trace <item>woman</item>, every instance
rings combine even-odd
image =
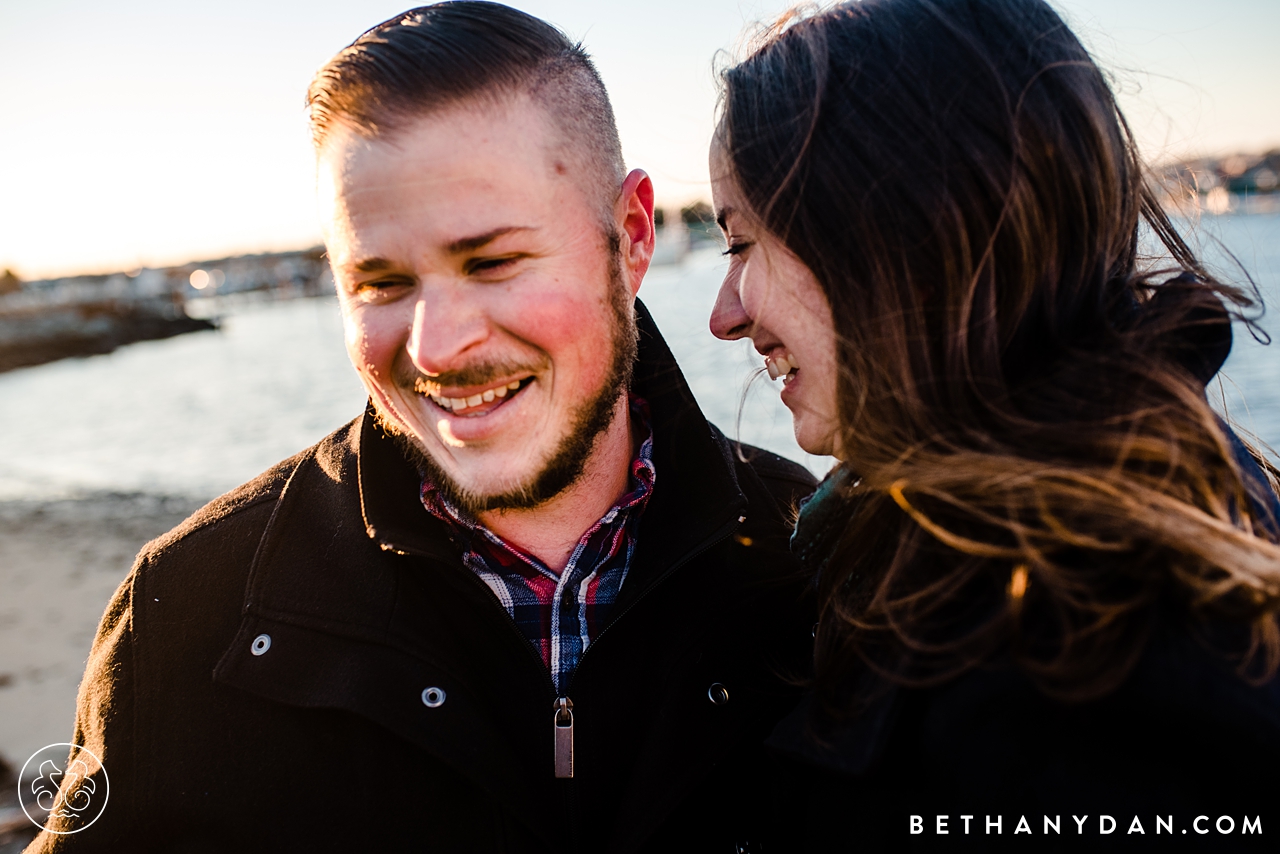
[[[1240,441],[1209,407],[1204,389],[1231,347],[1231,317],[1254,305],[1248,294],[1213,279],[1179,237],[1145,182],[1134,143],[1102,74],[1058,16],[1042,0],[866,0],[775,26],[746,60],[724,73],[721,116],[711,156],[716,205],[731,262],[710,323],[719,338],[752,337],[794,418],[797,441],[808,451],[841,461],[800,515],[794,544],[815,575],[820,607],[811,698],[770,739],[778,754],[779,838],[799,851],[1016,844],[1029,851],[1067,845],[1203,843],[1219,851],[1261,839],[1254,822],[1277,829],[1273,779],[1280,767],[1280,545],[1274,469]],[[1139,262],[1139,232],[1144,223],[1168,251],[1163,270]]]

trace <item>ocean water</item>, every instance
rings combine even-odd
[[[205,498],[224,492],[314,442],[361,412],[366,396],[344,352],[337,302],[331,297],[241,306],[224,318],[222,329],[132,345],[108,355],[69,360],[0,375],[0,499],[34,499],[102,492],[141,492]],[[779,385],[757,375],[762,362],[747,342],[721,343],[707,332],[707,319],[724,267],[724,258],[712,250],[692,254],[682,265],[654,268],[640,291],[678,359],[703,410],[726,433],[805,463],[820,475],[833,461],[804,454],[794,442],[789,414],[778,399]],[[1280,449],[1280,347],[1265,347],[1237,325],[1235,347],[1223,372],[1222,387],[1211,390],[1236,425]],[[1235,281],[1243,278],[1232,257],[1251,275],[1268,306],[1280,302],[1280,215],[1209,217],[1189,229],[1205,257]],[[1260,326],[1280,338],[1280,324],[1272,312],[1261,317]]]
[[[0,375],[0,498],[43,498],[102,492],[138,492],[203,497],[218,495],[311,444],[362,412],[366,395],[345,353],[337,300],[331,297],[240,305],[223,318],[222,329],[132,345],[103,356],[72,359]],[[729,434],[807,462],[819,474],[827,469],[831,460],[806,456],[793,441],[789,416],[767,378],[754,384],[742,408],[741,430],[735,428],[747,378],[763,363],[746,342],[727,344],[712,338],[705,325],[724,267],[719,252],[705,251],[689,256],[682,265],[654,268],[640,291],[679,359],[705,412]]]
[[[1246,216],[1205,217],[1186,231],[1199,255],[1221,278],[1243,287],[1255,289],[1263,305],[1255,320],[1256,331],[1236,323],[1232,352],[1215,382],[1209,387],[1210,398],[1240,432],[1260,441],[1273,460],[1280,458],[1280,213]]]

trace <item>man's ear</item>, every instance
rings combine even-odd
[[[652,182],[644,171],[636,169],[630,172],[624,180],[615,210],[615,217],[622,241],[621,246],[623,271],[634,297],[638,291],[652,259],[655,241],[654,208],[654,196]]]

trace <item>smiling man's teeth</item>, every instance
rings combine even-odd
[[[435,394],[429,395],[436,404],[445,409],[450,410],[468,409],[489,402],[506,397],[508,393],[520,387],[521,381],[517,380],[466,398],[455,398],[445,397]]]

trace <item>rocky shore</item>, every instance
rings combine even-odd
[[[36,365],[64,358],[105,354],[129,343],[166,338],[184,333],[217,328],[213,322],[180,314],[169,316],[133,306],[87,305],[0,313],[0,372]]]
[[[26,281],[7,269],[0,273],[0,372],[66,358],[104,354],[132,342],[165,338],[193,331],[215,329],[217,324],[192,308],[250,294],[274,300],[332,292],[332,279],[322,247],[296,251],[231,257],[162,268]]]

